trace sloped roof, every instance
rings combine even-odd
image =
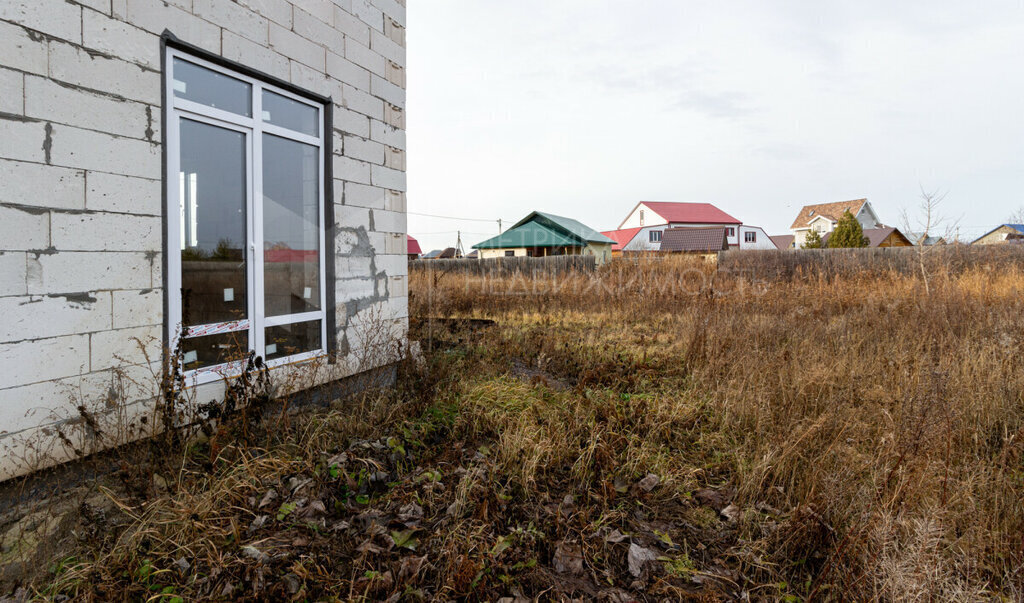
[[[612,244],[614,241],[597,231],[589,227],[574,219],[541,212],[533,212],[518,223],[521,224],[533,219],[542,222],[550,222],[547,226],[556,226],[565,229],[565,230],[587,242]]]
[[[423,259],[431,259],[438,258],[442,254],[442,250],[436,249],[422,255]]]
[[[778,249],[791,249],[795,239],[795,235],[775,235],[769,237]]]
[[[945,245],[946,242],[943,236],[937,235],[930,235],[926,236],[924,233],[916,232],[908,232],[906,235],[908,239],[918,246],[924,246]]]
[[[632,228],[607,231],[602,231],[602,234],[608,237],[614,241],[612,248],[613,251],[621,251],[644,227]]]
[[[677,252],[708,252],[728,249],[725,227],[681,227],[679,228],[669,228],[663,231],[660,251]]]
[[[824,216],[834,222],[838,221],[845,211],[850,211],[855,217],[867,201],[866,197],[865,199],[861,199],[829,203],[808,205],[804,206],[791,227],[791,229],[797,229],[808,228],[813,220],[820,216]]]
[[[913,243],[895,227],[882,227],[884,228],[867,229],[863,229],[863,233],[869,240],[869,247],[877,247],[888,238],[891,234],[895,232],[909,244]],[[826,246],[828,241],[834,231],[826,234],[822,238],[822,245]]]
[[[569,247],[582,246],[583,242],[578,238],[574,237],[536,221],[531,221],[514,227],[497,236],[474,245],[474,249],[491,249],[531,247]]]
[[[506,232],[477,244],[472,248],[483,249],[529,247],[582,247],[589,243],[615,244],[614,240],[573,219],[537,211],[531,213],[511,227]]]
[[[416,239],[410,235],[407,235],[407,254],[416,254],[418,255],[422,253],[421,247]]]
[[[666,202],[640,201],[627,216],[631,214],[642,204],[668,222],[673,223],[708,224],[741,224],[742,222],[709,203],[679,202]]]
[[[1024,224],[1012,224],[1008,223],[1006,224],[1002,224],[991,230],[982,235],[976,239],[972,243],[977,241],[991,234],[1000,229],[1005,227],[1009,227],[1015,230],[1019,233],[1024,234]]]

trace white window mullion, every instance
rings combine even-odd
[[[312,311],[303,313],[269,317],[265,317],[264,326],[269,327],[285,325],[323,319],[325,315],[323,311]]]
[[[263,140],[262,119],[262,90],[258,84],[253,87],[253,113],[256,118],[254,122],[252,150],[252,195],[250,201],[251,214],[253,218],[250,233],[253,251],[253,277],[251,281],[252,290],[249,295],[254,308],[251,338],[252,346],[258,356],[266,358],[265,347],[264,252],[263,203],[263,173],[262,144]]]
[[[182,314],[181,303],[181,253],[180,249],[181,229],[180,203],[182,192],[182,184],[180,176],[180,118],[172,111],[166,121],[168,130],[167,135],[166,167],[167,201],[172,207],[167,209],[167,272],[168,325],[168,345],[171,350],[176,349],[181,333]],[[173,77],[167,76],[166,81],[166,98],[173,98]],[[173,62],[169,50],[166,62],[169,70]]]
[[[323,315],[321,319],[321,350],[326,352],[328,348],[326,313],[335,309],[327,307],[326,281],[326,261],[334,261],[333,257],[328,258],[326,253],[327,249],[325,245],[325,234],[328,228],[332,226],[325,223],[326,218],[325,203],[334,201],[326,199],[326,161],[329,156],[327,149],[333,148],[329,138],[330,134],[325,131],[325,111],[321,108],[318,113],[319,117],[320,140],[319,149],[319,212],[319,258],[320,266],[319,270],[320,284],[320,308]]]

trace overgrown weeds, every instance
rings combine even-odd
[[[254,415],[218,436],[193,438],[167,454],[178,467],[171,487],[134,499],[112,484],[77,518],[75,542],[45,576],[30,585],[41,598],[95,600],[134,598],[272,600],[495,600],[501,597],[602,599],[907,600],[1019,599],[1024,591],[1024,470],[1023,273],[975,270],[935,279],[928,294],[915,275],[863,274],[855,277],[756,283],[683,261],[614,264],[590,275],[566,276],[554,284],[453,274],[437,281],[415,271],[411,276],[413,338],[421,340],[425,358],[400,365],[396,387],[338,399],[330,409]]]

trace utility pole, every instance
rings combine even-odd
[[[464,257],[463,247],[461,240],[461,231],[457,231],[457,235],[456,254],[455,253],[456,258],[460,258]]]
[[[497,221],[499,231],[499,235],[502,234],[502,219],[498,218]]]

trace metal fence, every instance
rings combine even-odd
[[[519,274],[528,275],[559,275],[563,274],[594,271],[596,266],[595,256],[571,255],[562,256],[534,257],[517,256],[482,259],[448,259],[410,260],[409,271],[432,271],[438,273],[449,273],[468,274],[476,276],[501,277]]]
[[[1024,245],[989,245],[985,246],[947,245],[948,246],[845,249],[765,250],[734,250],[719,252],[718,270],[725,272],[745,272],[753,274],[762,279],[786,279],[806,277],[823,277],[827,278],[868,273],[881,273],[920,274],[923,266],[929,273],[940,272],[957,274],[974,267],[983,266],[989,269],[1024,268]]]

